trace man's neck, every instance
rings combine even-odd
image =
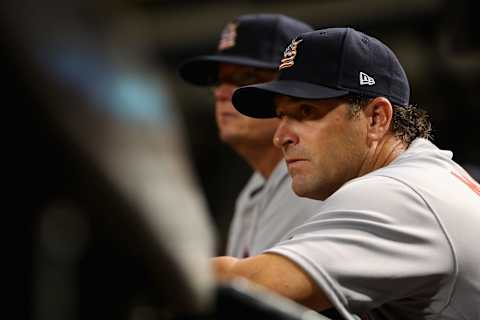
[[[248,163],[254,170],[259,172],[265,179],[268,179],[277,165],[283,158],[282,152],[277,148],[272,145],[271,147],[267,146],[261,148],[257,146],[253,148],[245,147],[247,146],[234,148]]]
[[[363,163],[360,169],[358,176],[362,176],[368,173],[388,165],[409,147],[404,142],[396,137],[392,135],[388,135],[383,139],[377,142],[373,142]]]

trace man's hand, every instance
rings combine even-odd
[[[244,259],[239,259],[231,257],[218,257],[211,259],[217,280],[222,281],[227,281],[237,277],[243,277],[257,284],[267,288],[281,295],[291,299],[308,307],[319,311],[331,308],[331,304],[325,295],[305,271],[296,264],[287,258],[279,255],[267,253]]]
[[[237,276],[232,273],[232,270],[235,265],[241,259],[239,259],[232,257],[226,256],[222,256],[220,257],[216,257],[212,259],[211,259],[216,279],[221,282],[230,280],[235,277]]]

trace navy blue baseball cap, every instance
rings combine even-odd
[[[407,76],[395,54],[387,46],[377,39],[350,28],[329,28],[301,34],[285,49],[284,56],[279,65],[279,74],[277,79],[270,82],[242,87],[234,91],[232,99],[233,106],[241,113],[254,118],[270,118],[276,116],[274,100],[275,95],[284,95],[296,98],[309,99],[323,99],[336,98],[352,94],[358,94],[370,97],[382,96],[388,98],[392,104],[405,106],[409,104],[410,90]]]
[[[284,15],[278,14],[254,14],[250,15],[242,15],[226,25],[222,32],[216,54],[196,57],[185,61],[179,68],[180,77],[187,82],[195,85],[206,86],[212,85],[216,83],[218,79],[218,67],[219,63],[229,63],[241,65],[275,70],[283,56],[284,49],[297,35],[314,30],[310,26],[302,22]]]

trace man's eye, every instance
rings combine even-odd
[[[238,86],[244,86],[246,85],[258,83],[259,81],[258,77],[254,74],[244,74],[240,75],[240,74],[233,77],[232,78],[232,82]]]
[[[313,107],[308,105],[301,105],[300,108],[300,113],[301,117],[308,117],[312,115],[313,113]]]

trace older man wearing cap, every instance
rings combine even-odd
[[[379,40],[349,28],[332,28],[302,34],[291,43],[281,63],[278,81],[239,88],[233,96],[234,106],[241,112],[252,117],[265,118],[277,116],[281,121],[274,138],[275,144],[282,149],[292,180],[292,187],[297,195],[326,201],[318,214],[288,235],[288,239],[256,256],[245,259],[222,257],[213,259],[218,278],[223,279],[242,276],[317,310],[322,310],[334,306],[347,319],[353,319],[352,313],[367,319],[480,319],[480,252],[476,246],[480,241],[478,229],[480,222],[480,185],[452,160],[452,152],[439,149],[428,140],[431,128],[426,113],[409,104],[410,89],[406,75],[394,53]]]
[[[254,119],[241,114],[232,107],[231,98],[234,90],[239,86],[269,81],[276,76],[278,64],[282,57],[284,49],[293,38],[301,33],[311,31],[311,27],[302,22],[283,15],[273,14],[242,15],[226,25],[221,35],[217,53],[211,55],[196,57],[185,62],[179,69],[180,76],[190,84],[214,87],[215,114],[221,140],[231,146],[255,171],[237,200],[227,246],[227,255],[243,258],[260,253],[278,242],[294,227],[299,225],[315,213],[322,202],[299,198],[293,193],[290,187],[291,181],[280,150],[273,146],[273,135],[279,123],[278,119]]]

